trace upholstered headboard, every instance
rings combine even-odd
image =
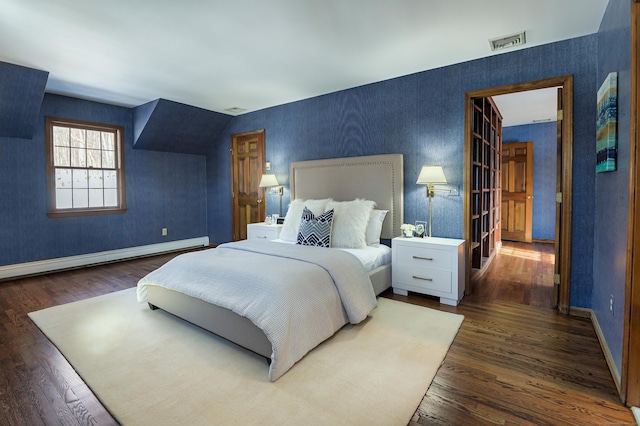
[[[376,201],[376,209],[388,210],[383,226],[381,237],[386,240],[401,235],[400,226],[403,222],[403,154],[387,154],[381,155],[315,160],[294,162],[290,163],[290,192],[291,200],[298,198],[307,199],[320,199],[330,197],[338,201],[347,201],[360,198]]]

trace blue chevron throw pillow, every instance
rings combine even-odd
[[[305,207],[302,214],[300,227],[297,239],[297,244],[310,246],[329,247],[331,246],[331,234],[333,218],[333,209],[326,212],[316,217],[314,216],[313,212]]]

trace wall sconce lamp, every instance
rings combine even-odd
[[[280,205],[279,216],[282,217],[282,205],[283,187],[279,185],[276,176],[273,174],[263,174],[259,183],[259,187],[266,187],[269,192],[277,192],[280,197]],[[277,186],[277,191],[273,191],[271,187],[274,187]]]
[[[432,237],[432,199],[436,192],[451,192],[451,189],[441,189],[433,187],[436,184],[448,184],[441,165],[426,165],[422,167],[416,183],[417,184],[422,184],[426,185],[426,195],[429,200],[429,214],[428,237]]]

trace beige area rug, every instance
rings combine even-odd
[[[265,359],[160,310],[150,311],[146,304],[137,304],[135,288],[30,313],[30,317],[64,355],[113,416],[123,425],[231,424],[298,425],[302,424],[405,425],[409,422],[442,362],[463,320],[463,316],[443,312],[382,298],[368,320],[357,326],[348,325],[311,352],[276,382],[268,382],[268,366]]]

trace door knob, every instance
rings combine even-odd
[[[259,204],[261,204],[263,200],[262,199],[258,199],[257,202]]]
[[[533,199],[533,196],[529,195],[525,198],[529,199]]]

